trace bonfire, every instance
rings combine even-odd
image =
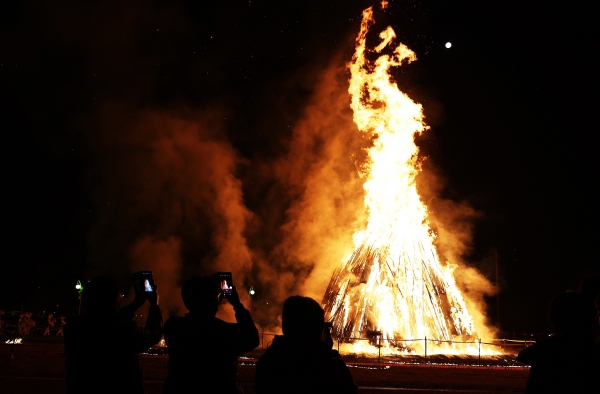
[[[332,335],[344,342],[355,344],[355,349],[364,348],[366,342],[356,339],[369,338],[372,345],[383,346],[402,352],[413,352],[423,347],[425,337],[434,340],[430,345],[451,349],[453,345],[446,341],[474,341],[477,337],[473,320],[453,276],[454,266],[446,261],[443,265],[434,244],[436,236],[429,223],[428,210],[420,197],[416,185],[416,177],[420,170],[418,150],[413,137],[427,130],[421,105],[411,100],[390,77],[390,69],[416,60],[415,53],[403,44],[394,44],[396,36],[391,26],[379,34],[380,42],[373,50],[367,47],[367,34],[374,21],[372,7],[363,11],[360,33],[356,40],[355,52],[349,65],[350,77],[349,89],[354,120],[360,132],[365,133],[374,141],[368,152],[368,160],[361,172],[364,178],[365,204],[368,214],[367,226],[354,234],[355,250],[335,269],[323,300],[326,316],[333,324]]]

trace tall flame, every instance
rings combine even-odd
[[[390,79],[390,69],[416,60],[415,53],[402,43],[394,47],[389,55],[381,53],[390,46],[396,35],[390,26],[380,34],[381,43],[373,49],[379,55],[374,62],[367,58],[366,37],[370,27],[374,23],[372,7],[363,11],[361,27],[352,61],[349,65],[351,74],[349,90],[355,123],[360,131],[373,138],[373,145],[368,151],[369,160],[362,173],[365,178],[365,202],[369,215],[366,228],[354,234],[355,252],[336,269],[323,299],[327,317],[333,322],[335,335],[339,337],[366,337],[379,334],[386,345],[407,351],[416,348],[398,339],[430,338],[444,341],[475,338],[475,325],[453,277],[453,266],[448,263],[442,266],[434,244],[435,236],[429,225],[427,208],[421,200],[416,187],[415,179],[420,170],[414,136],[426,130],[421,105],[414,102]]]

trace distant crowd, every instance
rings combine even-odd
[[[41,335],[48,336],[53,335],[60,336],[64,336],[64,327],[66,323],[66,315],[56,315],[51,312],[44,312],[36,314],[28,311],[8,311],[0,310],[0,334],[7,332],[12,334],[16,334],[20,336],[35,335]]]

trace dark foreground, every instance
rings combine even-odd
[[[395,365],[387,364],[380,366],[376,364],[348,361],[360,393],[448,393],[523,393],[528,373],[527,369],[516,367],[505,368],[488,365],[498,363],[482,361],[486,366],[467,365],[479,363],[476,359],[472,362],[465,362],[464,365],[416,364]],[[64,393],[65,382],[64,359],[64,349],[61,343],[36,343],[16,346],[8,380],[6,394],[45,393]],[[161,393],[164,379],[166,375],[167,356],[142,356],[142,364],[144,369],[145,387],[147,393]],[[246,394],[254,393],[254,376],[255,368],[252,358],[243,360],[240,370],[241,379]],[[11,346],[0,343],[0,392],[3,392],[10,356]]]

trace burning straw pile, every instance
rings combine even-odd
[[[335,271],[323,299],[326,315],[333,323],[333,335],[348,343],[357,342],[349,338],[377,338],[370,342],[382,341],[382,345],[403,352],[416,351],[422,342],[406,342],[399,339],[472,340],[476,335],[473,319],[454,280],[452,263],[442,264],[434,245],[435,235],[429,226],[428,212],[417,191],[415,179],[420,170],[417,147],[414,142],[414,135],[425,130],[421,105],[414,102],[390,79],[389,69],[416,60],[415,53],[402,44],[389,48],[396,35],[390,26],[380,34],[381,43],[372,50],[366,47],[367,32],[374,22],[372,8],[363,11],[363,18],[354,56],[349,66],[351,76],[349,89],[355,122],[361,132],[368,134],[374,141],[369,151],[369,160],[360,173],[365,178],[365,203],[369,216],[366,228],[354,234],[356,249]]]

